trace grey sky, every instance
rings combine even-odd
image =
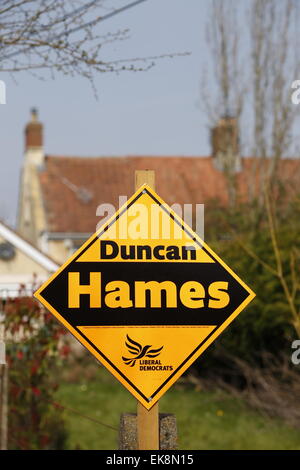
[[[14,78],[18,84],[7,74],[2,74],[0,79],[5,80],[7,87],[7,105],[0,105],[1,171],[0,202],[0,215],[9,223],[14,223],[16,212],[20,169],[22,164],[24,140],[23,135],[24,127],[29,118],[29,109],[36,105],[45,128],[45,150],[47,154],[78,155],[128,155],[133,154],[168,155],[207,155],[209,151],[209,136],[205,114],[199,107],[201,67],[204,61],[207,48],[205,41],[204,27],[209,0],[150,0],[103,23],[101,27],[105,32],[130,27],[131,39],[115,43],[104,50],[105,56],[115,58],[154,56],[165,53],[191,51],[191,56],[158,60],[155,67],[144,73],[99,74],[94,77],[99,97],[97,102],[89,83],[85,79],[57,75],[54,81],[45,74],[45,81],[38,80],[26,73],[16,74]]]

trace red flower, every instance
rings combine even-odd
[[[23,352],[22,351],[18,351],[16,355],[19,360],[22,360],[24,356]]]
[[[39,365],[40,364],[35,363],[31,368],[31,375],[35,375],[38,369]]]
[[[32,387],[32,391],[35,396],[39,396],[41,395],[41,391],[37,388],[36,387]]]
[[[68,345],[64,345],[60,350],[60,353],[62,357],[67,357],[70,352],[70,347]]]

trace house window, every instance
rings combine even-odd
[[[8,261],[14,258],[16,253],[15,254],[15,250],[14,246],[7,242],[2,242],[4,243],[0,243],[0,258],[1,260]]]

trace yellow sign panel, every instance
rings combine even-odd
[[[220,334],[254,297],[254,293],[162,200],[149,186],[144,185],[34,294],[78,340],[149,410],[163,394]]]

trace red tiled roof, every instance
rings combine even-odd
[[[89,233],[94,232],[99,219],[95,212],[100,203],[112,203],[117,209],[119,195],[126,195],[130,197],[134,191],[134,180],[135,170],[143,170],[148,169],[155,170],[156,176],[156,189],[159,194],[168,204],[179,203],[206,203],[212,199],[217,199],[224,205],[228,201],[226,180],[223,174],[214,167],[211,157],[163,157],[141,156],[117,157],[81,157],[47,156],[44,169],[40,174],[43,201],[46,213],[49,232],[72,232]],[[297,178],[299,182],[300,168],[300,160],[286,159],[280,161],[280,174],[284,182],[289,184]],[[248,158],[243,160],[243,171],[238,174],[239,193],[245,198],[246,190],[246,181],[250,174],[254,159]],[[81,197],[88,194],[87,189],[91,197]]]

